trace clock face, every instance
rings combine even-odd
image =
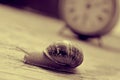
[[[98,35],[104,33],[105,33],[109,30],[110,30],[111,27],[113,27],[113,23],[115,19],[117,6],[116,8],[117,3],[116,5],[116,0],[61,0],[60,5],[61,15],[66,22],[73,31],[79,34],[86,35]]]

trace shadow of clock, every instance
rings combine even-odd
[[[120,37],[119,37],[115,35],[116,36],[110,35],[109,34],[101,37],[95,38],[87,38],[83,36],[78,36],[68,30],[69,31],[64,32],[60,32],[59,35],[60,36],[66,38],[70,40],[75,40],[82,41],[84,44],[92,46],[98,48],[103,49],[107,51],[118,52],[116,53],[120,52],[120,45],[118,45],[120,41]]]
[[[87,43],[90,45],[103,49],[108,51],[117,52],[119,53],[120,51],[120,47],[119,43],[120,41],[120,37],[119,37],[115,35],[116,36],[110,35],[105,35],[107,36],[103,36],[102,38],[93,39],[95,38],[87,40]]]

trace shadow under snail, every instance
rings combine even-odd
[[[74,69],[78,66],[83,62],[83,55],[82,51],[75,47],[71,42],[67,41],[60,41],[49,45],[41,54],[37,53],[30,53],[26,54],[24,58],[24,62],[28,64],[37,66],[49,69],[57,70],[61,71],[65,71]]]

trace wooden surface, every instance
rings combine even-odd
[[[109,44],[113,45],[118,48],[117,51],[115,51],[109,48],[109,49],[103,47],[103,48],[97,46],[93,44],[96,40],[90,43],[81,41],[76,38],[75,38],[73,34],[68,32],[63,34],[59,34],[60,29],[64,26],[64,22],[55,19],[40,15],[21,10],[17,10],[6,6],[0,5],[0,80],[120,80],[120,51],[119,53],[120,48],[119,44],[119,40],[120,39],[107,36],[108,37],[103,38],[103,41],[110,42]],[[43,68],[37,67],[30,65],[25,64],[22,62],[25,54],[24,52],[16,50],[14,46],[18,46],[25,50],[29,52],[41,52],[46,46],[55,41],[59,41],[62,40],[69,40],[77,44],[79,48],[82,48],[84,55],[84,60],[82,65],[78,67],[77,66],[76,72],[72,73],[56,72],[58,71],[47,70]],[[117,30],[119,29],[114,29]]]

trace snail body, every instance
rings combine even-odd
[[[72,44],[71,42],[67,41],[60,41],[62,42],[57,42],[50,45],[40,54],[38,53],[32,53],[28,55],[25,55],[24,60],[25,60],[25,64],[26,63],[38,66],[47,68],[51,69],[60,70],[64,70],[73,69],[80,65],[83,61],[83,55],[82,51],[81,51]]]

